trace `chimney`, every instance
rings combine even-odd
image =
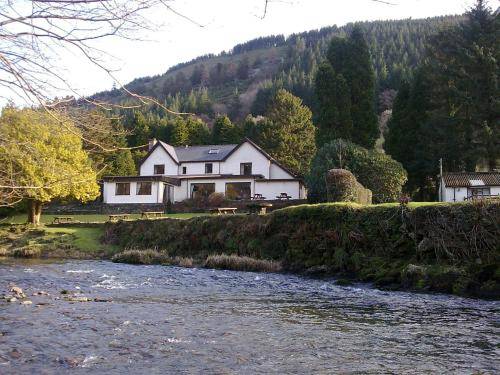
[[[149,151],[155,146],[157,142],[156,138],[152,138],[154,139],[149,140],[148,145],[148,151]]]

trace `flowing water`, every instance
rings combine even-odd
[[[28,305],[0,300],[0,374],[113,373],[153,374],[186,373],[191,374],[328,373],[393,373],[397,374],[432,373],[499,373],[499,357],[499,303],[441,295],[430,295],[381,291],[364,286],[344,287],[335,285],[334,281],[310,279],[290,275],[251,273],[155,266],[133,266],[100,261],[34,262],[4,261],[0,265],[0,291],[8,292],[9,283],[21,286],[33,304]],[[103,302],[70,302],[61,290],[81,293],[76,295],[113,301]],[[36,291],[47,291],[51,296],[31,296]]]

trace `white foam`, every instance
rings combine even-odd
[[[67,270],[66,273],[72,273],[81,274],[85,274],[94,272],[94,270]]]

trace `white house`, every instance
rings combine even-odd
[[[280,194],[285,193],[292,199],[306,199],[306,192],[302,181],[248,138],[239,144],[174,147],[166,143],[154,140],[150,142],[149,151],[141,163],[139,176],[107,176],[103,178],[103,202],[109,204],[157,204],[171,202],[178,202],[201,195],[206,197],[214,192],[224,193],[228,199],[250,199],[259,193],[266,200],[276,199]]]
[[[459,202],[479,198],[496,196],[500,197],[500,172],[462,172],[458,173],[443,173],[440,179],[439,196],[441,202]]]

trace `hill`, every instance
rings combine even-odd
[[[174,110],[191,112],[212,117],[216,113],[227,113],[234,119],[240,119],[250,112],[256,115],[262,113],[267,97],[266,92],[279,87],[284,87],[303,99],[314,111],[315,103],[313,91],[314,74],[317,66],[324,58],[330,39],[335,36],[345,36],[355,25],[351,23],[341,27],[333,26],[291,35],[286,38],[282,35],[275,35],[256,39],[234,46],[232,50],[215,55],[206,55],[172,67],[161,75],[136,79],[127,84],[126,88],[138,94],[153,97]],[[364,30],[370,49],[377,79],[377,90],[380,112],[391,106],[392,100],[401,81],[411,78],[414,69],[423,55],[427,37],[441,28],[456,24],[462,17],[458,15],[432,18],[366,22],[358,23]],[[122,90],[114,89],[93,95],[93,99],[123,103],[133,101]]]

